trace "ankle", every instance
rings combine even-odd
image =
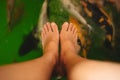
[[[56,64],[58,59],[58,55],[56,55],[51,53],[47,53],[42,56],[46,59],[46,61],[49,63],[55,65]]]
[[[74,53],[74,51],[68,50],[66,51],[61,51],[61,55],[60,59],[62,63],[66,63],[64,62],[69,58],[73,57],[74,56],[78,54]]]

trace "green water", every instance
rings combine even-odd
[[[17,0],[19,1],[24,5],[24,9],[23,14],[21,18],[10,32],[6,31],[8,30],[7,19],[6,4],[6,0],[0,0],[1,1],[0,4],[0,65],[13,63],[15,62],[19,62],[33,59],[42,55],[42,51],[41,49],[39,50],[34,50],[32,51],[28,54],[22,57],[20,57],[18,53],[20,45],[21,45],[23,41],[25,36],[31,31],[36,24],[37,24],[40,11],[43,1],[44,0]]]

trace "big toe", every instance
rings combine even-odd
[[[53,32],[57,32],[58,34],[58,25],[57,27],[56,23],[52,22],[51,25]]]
[[[69,26],[68,22],[65,22],[62,26],[62,31],[67,31]]]

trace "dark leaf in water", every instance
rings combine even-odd
[[[25,38],[19,49],[19,55],[22,56],[26,55],[27,54],[31,51],[37,48],[37,46],[39,42],[39,40],[38,39],[34,37],[34,31],[35,29],[29,33]]]

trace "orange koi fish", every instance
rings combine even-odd
[[[73,25],[77,28],[78,34],[78,44],[79,44],[81,48],[81,52],[83,57],[87,58],[87,54],[91,43],[90,39],[87,38],[86,40],[87,35],[88,37],[88,31],[87,30],[83,30],[82,27],[83,25],[79,23],[77,19],[71,16],[69,18],[69,22],[72,23],[73,23]]]

